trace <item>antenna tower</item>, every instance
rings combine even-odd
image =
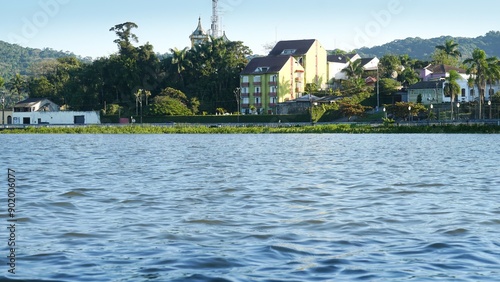
[[[218,5],[218,0],[212,0],[212,17],[211,32],[212,37],[216,38],[220,37],[219,24]]]

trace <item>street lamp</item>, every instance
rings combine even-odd
[[[385,106],[383,109],[385,119],[387,119],[387,110]]]
[[[377,112],[378,112],[380,104],[379,95],[379,91],[380,93],[379,88],[379,62],[377,65]]]
[[[492,107],[491,106],[492,104],[490,99],[488,102],[489,109],[490,107],[489,114],[489,119],[492,119]]]
[[[409,116],[408,120],[410,123],[411,119],[411,111],[412,107],[410,106],[408,106]]]
[[[457,120],[459,120],[459,114],[460,104],[461,103],[457,102]]]

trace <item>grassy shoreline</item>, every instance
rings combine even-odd
[[[169,126],[147,125],[138,125],[116,126],[115,125],[56,127],[47,126],[41,127],[30,126],[25,128],[0,129],[0,134],[262,134],[309,133],[325,134],[330,133],[363,134],[377,133],[382,134],[411,133],[424,133],[437,134],[441,133],[484,134],[500,134],[500,126],[496,125],[477,124],[415,125],[388,126],[380,124],[323,124],[313,125],[277,126],[254,125],[250,126],[218,126],[194,125],[183,125]]]

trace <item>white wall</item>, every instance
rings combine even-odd
[[[85,124],[100,124],[100,116],[98,112],[85,112],[63,111],[57,112],[17,112],[13,113],[13,124],[23,124],[23,120],[26,118],[30,118],[30,124],[34,125],[43,124],[65,124],[63,125],[75,124],[75,116],[83,116]]]

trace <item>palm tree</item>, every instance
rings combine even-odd
[[[189,49],[187,47],[179,51],[177,48],[173,49],[169,49],[172,53],[171,63],[174,71],[182,87],[184,87],[185,83],[183,73],[186,69],[189,63],[188,56],[188,51]]]
[[[359,60],[351,61],[349,62],[348,66],[341,71],[342,72],[346,74],[350,79],[360,79],[364,71],[363,67],[361,63],[361,59],[357,59]]]
[[[457,84],[457,80],[461,78],[460,74],[456,71],[455,70],[451,70],[448,77],[446,77],[446,82],[444,88],[445,94],[449,95],[451,99],[450,105],[451,107],[451,117],[453,117],[453,108],[454,108],[453,104],[455,100],[455,95],[459,93],[460,91],[460,87],[458,83]]]
[[[446,40],[444,45],[438,45],[434,47],[437,49],[443,51],[446,55],[448,59],[451,57],[457,59],[463,55],[461,53],[458,49],[458,45],[460,44],[454,42],[451,38],[450,40]]]
[[[471,79],[473,79],[474,83],[477,87],[479,92],[479,118],[482,118],[482,105],[484,101],[484,94],[486,87],[488,68],[488,66],[494,62],[499,60],[495,58],[487,58],[485,51],[479,49],[475,49],[472,54],[472,58],[466,59],[464,62],[465,65],[468,65],[467,74],[471,75]]]
[[[490,58],[489,57],[488,65],[486,71],[486,79],[490,86],[489,94],[489,98],[491,101],[491,96],[494,94],[492,85],[500,80],[500,67],[498,58],[494,57]]]

